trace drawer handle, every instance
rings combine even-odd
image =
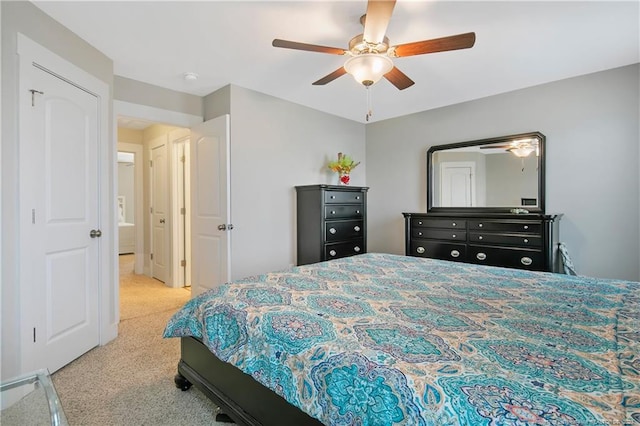
[[[523,243],[528,243],[529,241],[529,240],[525,238],[523,241],[525,242]]]
[[[334,228],[330,228],[329,231],[331,234],[336,234],[337,230]]]
[[[420,254],[424,254],[425,252],[425,248],[421,246],[419,246],[418,248],[417,246],[416,252]]]
[[[526,266],[528,266],[532,264],[533,262],[531,258],[529,257],[522,257],[521,259],[521,263]]]
[[[524,229],[527,230],[529,228],[528,225],[524,225]]]
[[[450,254],[451,254],[452,257],[456,258],[460,256],[460,252],[457,250],[452,250]]]
[[[478,236],[478,240],[483,240],[483,236]]]
[[[360,252],[361,250],[359,246],[355,246],[354,249],[355,252]]]
[[[330,256],[334,256],[336,255],[336,251],[334,250],[332,250],[329,252]]]
[[[478,225],[479,228],[482,228],[483,226],[482,222],[481,224],[480,222]]]
[[[354,226],[354,231],[359,232],[361,229],[359,226]]]
[[[485,253],[479,252],[481,253],[477,253],[476,258],[481,261],[485,260],[487,257]]]

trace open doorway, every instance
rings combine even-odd
[[[121,259],[121,268],[134,263],[133,273],[152,277],[170,287],[187,287],[191,284],[187,266],[189,262],[189,218],[187,210],[189,189],[188,171],[189,129],[156,122],[122,116],[118,116],[118,188],[117,201],[119,224],[119,241],[118,248]]]

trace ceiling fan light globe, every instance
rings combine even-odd
[[[535,147],[534,147],[530,145],[522,145],[524,146],[515,147],[507,149],[516,156],[521,158],[529,156],[534,150],[535,152]]]
[[[362,54],[349,58],[345,63],[344,68],[346,72],[352,75],[357,82],[366,86],[369,86],[377,82],[387,73],[392,70],[394,66],[392,60],[386,56],[378,54]]]

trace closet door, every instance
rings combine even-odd
[[[100,283],[99,262],[101,234],[99,212],[99,102],[96,96],[36,65],[21,69],[20,124],[20,254],[22,333],[24,369],[46,368],[53,372],[99,344],[99,287]]]

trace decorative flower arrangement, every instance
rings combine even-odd
[[[348,185],[350,180],[349,173],[361,162],[356,162],[349,156],[342,153],[338,153],[338,157],[337,161],[332,161],[328,163],[328,168],[335,172],[339,173],[340,177],[339,178],[341,184]]]

